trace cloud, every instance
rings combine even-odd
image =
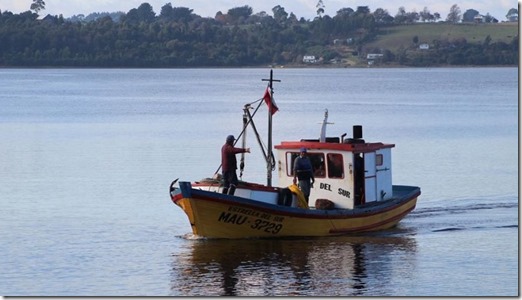
[[[0,10],[3,11],[10,11],[14,13],[18,13],[23,12],[30,10],[30,6],[32,2],[26,2],[18,0],[1,0],[0,3]]]

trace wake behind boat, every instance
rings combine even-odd
[[[184,211],[188,218],[194,235],[211,238],[303,237],[316,236],[332,236],[389,229],[393,227],[411,211],[415,208],[421,188],[414,186],[392,185],[391,149],[396,145],[377,142],[368,142],[363,139],[361,125],[354,125],[352,138],[345,138],[346,134],[336,137],[326,137],[328,111],[325,111],[320,137],[316,139],[302,139],[298,141],[283,141],[274,147],[277,155],[272,154],[272,116],[277,110],[273,98],[272,85],[275,81],[271,70],[269,85],[254,114],[250,114],[251,104],[244,105],[244,124],[241,136],[250,125],[261,144],[253,118],[263,101],[268,104],[268,146],[263,151],[267,165],[267,184],[239,181],[236,187],[225,194],[220,174],[197,182],[173,181],[170,186],[171,200]],[[304,148],[312,166],[315,181],[311,188],[308,199],[294,182],[294,163]],[[279,187],[272,187],[272,172],[277,164]]]

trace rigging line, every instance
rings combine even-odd
[[[242,152],[241,154],[240,165],[240,174],[239,179],[242,180],[242,177],[245,165],[245,152]],[[243,128],[247,128],[246,127],[248,123],[247,116],[246,112],[244,112],[243,117]],[[246,131],[244,131],[244,134],[242,140],[242,148],[246,148]],[[244,110],[246,110],[248,109],[246,106]]]
[[[253,102],[245,104],[245,106],[252,106],[250,105],[257,103],[255,102],[259,102],[263,100],[265,98],[261,98]]]
[[[272,171],[275,170],[275,158],[272,150],[269,154],[268,151],[272,149],[270,149],[265,145],[260,137],[258,132],[253,121],[253,119],[258,110],[261,107],[262,101],[257,107],[254,112],[250,117],[250,121],[252,121],[252,127],[259,143],[266,161],[270,162]],[[257,102],[260,101],[264,100],[264,97],[260,99],[253,102],[252,103],[252,104]],[[273,94],[273,88],[270,88],[270,84],[269,83],[266,87],[271,89]],[[270,105],[269,108],[270,110]]]
[[[251,104],[253,104],[257,102],[259,102],[259,103],[251,117],[246,124],[245,123],[242,130],[240,133],[234,143],[234,147],[237,142],[242,136],[245,132],[248,125],[253,122],[253,120],[252,122],[254,116],[259,109],[262,103],[261,100],[263,100],[262,98],[251,103],[246,104],[244,107],[244,109],[245,109],[249,108]]]
[[[257,107],[251,117],[248,121],[247,124],[245,124],[241,132],[238,136],[233,145],[235,146],[240,137],[242,136],[246,129],[249,123],[250,124],[252,121],[252,119],[255,114],[259,109],[262,103],[263,98],[262,98],[250,103],[246,104],[244,109],[257,102],[259,102],[258,106]],[[222,166],[221,162],[220,164],[214,173],[215,176],[218,173]]]
[[[269,153],[268,152],[268,147],[265,146],[258,132],[254,122],[253,121],[253,115],[249,114],[248,110],[245,110],[245,112],[249,117],[252,121],[250,124],[254,132],[256,138],[262,151],[263,156],[267,162],[268,163],[270,163],[272,171],[273,170],[275,169],[275,158],[273,154],[273,152]]]

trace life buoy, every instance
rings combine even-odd
[[[293,184],[288,187],[288,189],[295,195],[296,195],[298,202],[298,207],[306,209],[310,209],[309,208],[308,204],[302,192],[298,187],[296,184]]]

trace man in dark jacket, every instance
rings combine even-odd
[[[250,148],[235,148],[234,143],[235,139],[233,135],[228,135],[226,141],[221,150],[221,164],[223,175],[223,182],[224,184],[223,193],[233,195],[236,187],[238,183],[238,178],[236,173],[237,167],[237,163],[236,154],[241,153],[250,153]]]
[[[308,202],[311,187],[315,181],[314,176],[313,168],[310,159],[306,156],[307,152],[306,148],[300,148],[300,156],[295,158],[293,167],[294,171],[294,177],[293,181],[294,185],[299,180],[299,187],[303,193]]]

